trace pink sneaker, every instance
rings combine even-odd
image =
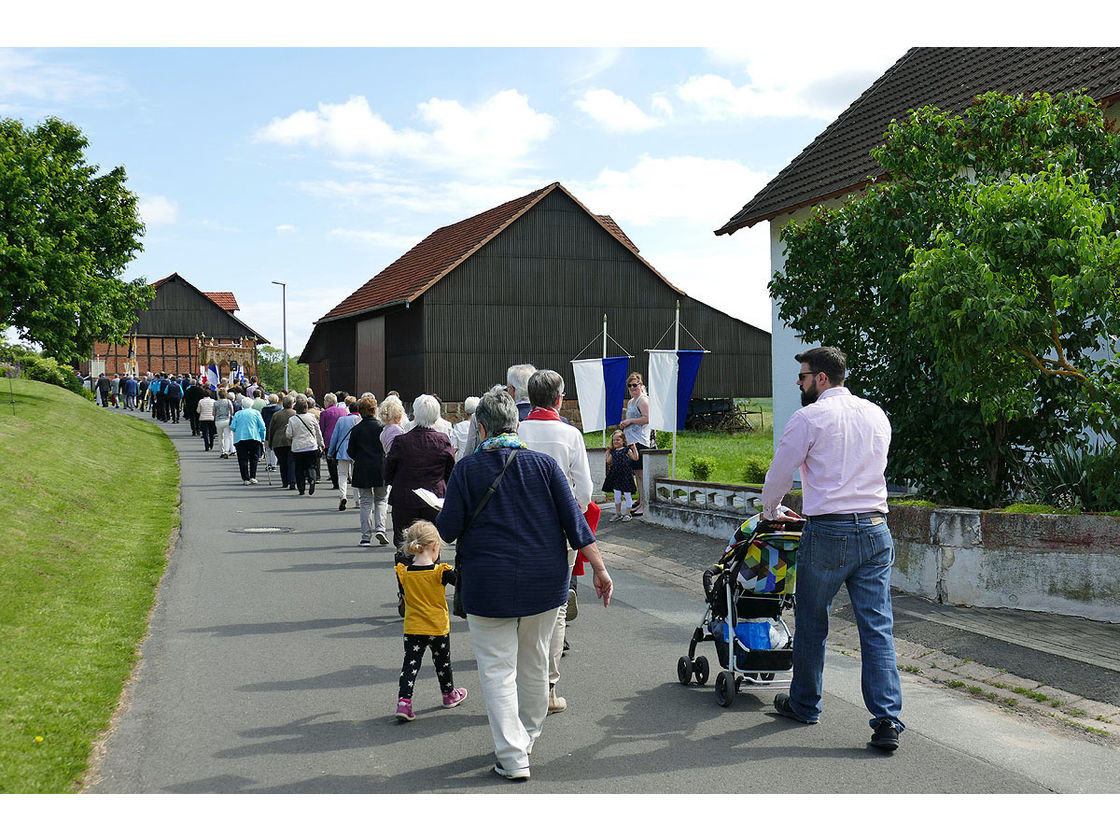
[[[466,689],[462,688],[454,688],[453,690],[442,695],[444,708],[451,708],[457,706],[465,700],[467,695]]]
[[[396,718],[403,721],[412,721],[416,719],[412,709],[412,703],[411,699],[400,698],[396,710]]]

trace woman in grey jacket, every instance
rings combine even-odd
[[[289,418],[288,427],[291,438],[291,453],[295,463],[295,480],[299,495],[304,495],[305,487],[310,495],[314,495],[318,461],[325,447],[319,423],[308,411],[310,401],[303,395],[298,395],[294,402],[295,415]]]

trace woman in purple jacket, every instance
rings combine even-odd
[[[453,448],[447,435],[433,429],[440,416],[440,405],[433,396],[421,395],[413,404],[415,426],[394,439],[386,455],[385,466],[385,480],[391,487],[387,502],[391,505],[394,544],[397,548],[397,561],[407,564],[411,557],[403,552],[400,542],[405,529],[418,519],[433,520],[436,512],[414,493],[414,489],[423,488],[443,498],[447,480],[455,464]]]

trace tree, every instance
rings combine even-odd
[[[270,393],[284,387],[284,350],[267,345],[258,348],[258,378]],[[309,366],[298,362],[297,357],[289,356],[289,388],[303,393],[309,385]]]
[[[887,175],[837,209],[823,209],[783,230],[787,266],[769,286],[781,318],[809,342],[839,346],[848,354],[853,389],[884,405],[895,427],[888,476],[946,502],[985,506],[1012,496],[1030,454],[1066,438],[1071,429],[1081,429],[1090,410],[1101,423],[1113,402],[1111,379],[1115,353],[1100,337],[1116,334],[1116,200],[1120,182],[1120,140],[1096,103],[1084,95],[1010,95],[983,94],[960,116],[926,106],[889,126],[883,146],[871,152]]]
[[[142,278],[125,283],[119,276],[140,249],[144,227],[137,214],[137,197],[125,187],[126,176],[122,166],[103,174],[84,157],[88,142],[78,127],[53,117],[30,130],[15,119],[0,120],[0,322],[16,328],[21,339],[40,343],[47,353],[60,359],[75,360],[89,353],[95,338],[121,344],[140,311],[154,298],[154,292]]]

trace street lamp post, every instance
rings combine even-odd
[[[282,347],[284,359],[284,392],[289,391],[289,380],[288,357],[286,341],[286,283],[279,281],[271,281],[273,284],[282,286],[282,313],[283,345]]]

